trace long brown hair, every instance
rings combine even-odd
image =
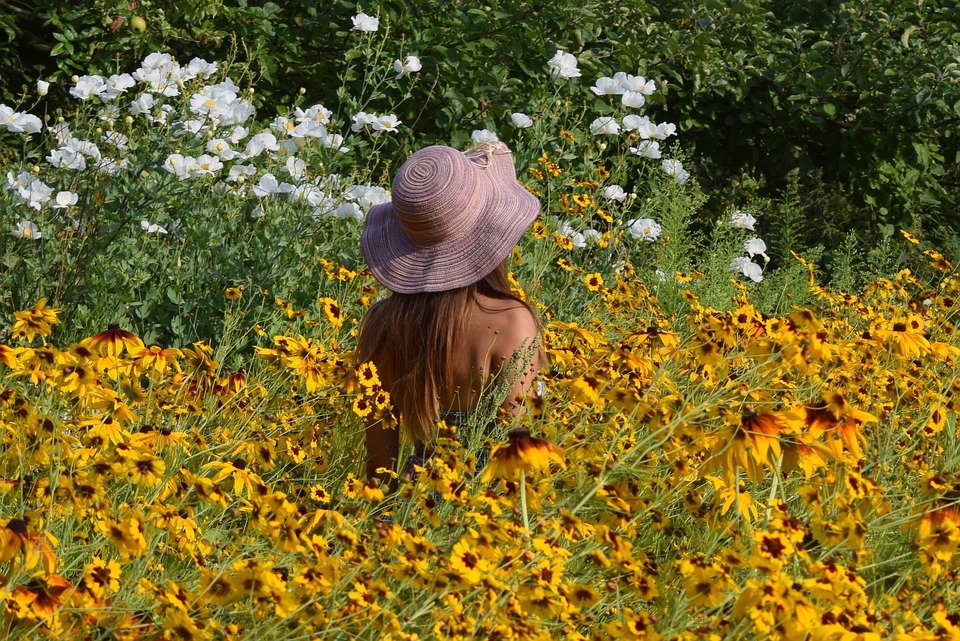
[[[471,305],[479,294],[493,298],[514,300],[530,309],[529,305],[512,293],[504,264],[500,265],[477,283],[444,292],[407,294],[395,293],[373,305],[366,313],[360,327],[357,352],[358,362],[372,361],[376,366],[385,389],[390,393],[394,409],[399,415],[402,424],[415,441],[429,442],[433,438],[434,426],[439,416],[439,400],[453,379],[455,356],[459,351]]]

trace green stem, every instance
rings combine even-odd
[[[520,476],[520,502],[521,510],[524,526],[528,533],[530,532],[530,528],[528,515],[525,486],[525,472],[521,469]]]

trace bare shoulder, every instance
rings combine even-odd
[[[494,352],[502,358],[510,358],[517,349],[530,346],[535,342],[538,331],[538,323],[531,310],[518,301],[483,297],[479,302],[481,321],[496,337],[494,344]]]

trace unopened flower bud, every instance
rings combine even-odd
[[[34,174],[39,174],[40,168],[38,165],[34,165],[32,166],[31,167],[31,172]]]
[[[598,147],[600,151],[604,151],[607,147],[607,143],[603,142],[601,142],[598,146]]]
[[[305,87],[300,87],[299,90],[299,94],[301,95],[303,95],[307,92],[306,91]]]
[[[49,88],[49,82],[42,80],[38,80],[36,86],[37,94],[40,96],[44,96],[48,94]]]
[[[75,75],[71,76],[71,80],[74,84],[75,83],[79,82],[80,77],[78,75],[74,74]]]
[[[128,115],[124,120],[124,121],[127,125],[131,125],[132,124],[134,120],[132,116]]]

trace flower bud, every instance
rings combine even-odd
[[[299,94],[301,95],[303,95],[307,92],[306,91],[305,87],[300,87],[299,90]]]
[[[145,178],[149,177],[150,173],[150,172],[144,169],[140,173],[141,178]]]
[[[36,86],[36,91],[39,96],[44,96],[48,94],[49,88],[49,82],[42,80],[38,80]]]
[[[603,142],[601,142],[598,146],[598,147],[600,151],[604,151],[607,147],[607,143]]]
[[[128,115],[124,120],[124,121],[127,125],[131,125],[132,124],[134,120],[132,116]]]
[[[34,175],[39,174],[40,168],[38,165],[32,165],[31,168],[31,173],[36,174]]]
[[[77,75],[75,74],[71,76],[71,80],[74,84],[75,83],[79,82],[80,77]]]

